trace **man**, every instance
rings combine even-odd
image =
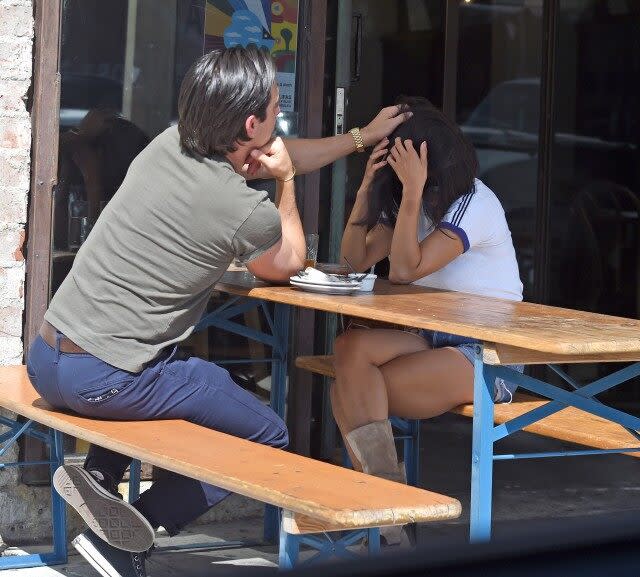
[[[396,107],[385,109],[361,132],[320,140],[288,141],[291,157],[282,139],[271,139],[279,109],[274,66],[268,54],[254,47],[209,52],[197,61],[186,76],[179,96],[179,123],[157,136],[133,162],[125,179],[77,255],[71,271],[52,300],[39,335],[29,353],[28,372],[33,385],[52,406],[93,417],[118,420],[183,419],[236,436],[277,447],[285,447],[288,441],[286,426],[276,414],[232,381],[227,371],[201,359],[176,360],[175,346],[189,335],[205,310],[212,288],[233,260],[240,259],[257,278],[281,283],[304,265],[305,241],[294,193],[294,174],[318,168],[387,135],[405,118]],[[92,445],[83,468],[63,465],[54,475],[54,488],[79,512],[90,528],[72,541],[75,547],[103,576],[146,576],[144,559],[153,542],[155,528],[162,526],[172,535],[228,495],[228,491],[172,473],[157,481],[132,506],[117,497],[117,487],[131,459]],[[265,193],[247,187],[244,174],[274,177],[277,181],[275,206]]]

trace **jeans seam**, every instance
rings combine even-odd
[[[242,401],[236,398],[232,399],[237,402],[243,406],[246,410],[257,416],[261,418],[268,418],[270,423],[278,426],[281,431],[288,435],[286,424],[282,427],[283,422],[279,415],[269,407],[267,413],[267,417],[266,417]],[[200,387],[212,387],[212,385],[202,378],[198,378],[195,382],[199,383]],[[270,412],[277,417],[277,420],[275,421],[271,419],[269,414]],[[225,394],[226,397],[230,397],[229,395]],[[239,386],[235,382],[234,385]]]

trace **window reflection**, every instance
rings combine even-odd
[[[640,114],[637,104],[640,99],[640,3],[624,1],[560,1],[556,56],[559,70],[555,85],[554,133],[551,174],[551,209],[552,229],[550,291],[552,304],[636,318],[640,312],[640,296],[638,278],[640,267],[640,169]]]
[[[480,167],[479,176],[495,193],[503,204],[513,237],[526,299],[533,296],[534,257],[537,180],[542,21],[542,3],[525,0],[460,2],[457,98],[457,120],[476,148]]]
[[[549,292],[550,304],[634,318],[640,314],[640,115],[637,104],[640,98],[640,2],[620,0],[560,0],[555,52],[557,72],[554,85],[553,138],[551,159]],[[640,397],[640,382],[605,393],[600,398],[605,402],[637,404]],[[570,376],[579,380],[591,380],[612,372],[612,365],[569,365],[566,370]]]
[[[65,0],[63,6],[61,53],[61,88],[59,166],[58,184],[54,190],[52,293],[56,290],[70,269],[75,254],[89,233],[92,226],[123,180],[130,163],[148,142],[176,120],[179,86],[188,68],[203,51],[204,35],[204,0],[174,0],[160,3],[150,0]]]

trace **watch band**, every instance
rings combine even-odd
[[[355,127],[351,129],[350,128],[349,132],[352,136],[354,140],[357,152],[360,153],[364,152],[365,150],[364,140],[363,139],[359,127]]]

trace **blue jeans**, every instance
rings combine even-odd
[[[475,353],[474,345],[480,341],[470,338],[439,331],[421,330],[420,333],[432,348],[450,347],[455,348],[461,352],[473,366]],[[494,384],[494,402],[498,403],[511,402],[518,385],[497,377]],[[524,365],[506,365],[521,373],[524,371]]]
[[[40,395],[55,408],[72,411],[90,417],[125,421],[130,420],[181,419],[215,430],[256,442],[282,448],[288,444],[288,432],[282,419],[256,397],[233,382],[227,370],[196,357],[185,360],[174,359],[175,350],[163,353],[138,373],[132,373],[116,368],[87,353],[65,353],[49,345],[38,335],[29,352],[27,366],[29,378]],[[230,494],[229,491],[169,472],[143,493],[135,505],[154,527],[162,526],[172,535]],[[132,459],[92,444],[84,466],[89,470],[98,469],[119,483]],[[216,447],[206,447],[214,460]]]

